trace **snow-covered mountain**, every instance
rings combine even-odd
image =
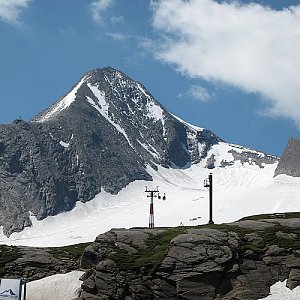
[[[102,206],[113,207],[117,204],[124,208],[136,197],[128,198],[133,186],[140,200],[143,194],[136,188],[141,184],[158,184],[171,194],[181,195],[182,199],[189,198],[188,194],[195,192],[194,199],[199,198],[196,194],[204,189],[201,182],[210,170],[222,174],[225,187],[235,188],[234,184],[242,186],[239,179],[248,187],[259,178],[265,179],[265,174],[273,173],[278,160],[276,157],[240,146],[227,143],[209,130],[190,125],[166,110],[141,83],[133,80],[120,71],[110,68],[91,70],[62,98],[28,122],[17,120],[7,125],[0,125],[0,204],[2,208],[0,215],[0,223],[4,233],[8,235],[42,220],[66,211],[72,210],[75,214],[82,205],[96,197],[105,199],[98,203],[95,199],[84,206],[93,216],[95,208],[102,211]],[[133,225],[146,225],[137,222],[140,217],[130,216]],[[95,217],[102,219],[107,215],[105,209]],[[182,203],[177,207],[172,204],[172,211],[183,210]],[[57,215],[57,220],[66,214]],[[87,217],[87,223],[92,221]],[[114,208],[112,215],[116,213]]]

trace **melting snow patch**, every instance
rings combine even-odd
[[[67,142],[60,141],[59,144],[64,147],[67,148],[70,146],[70,143],[65,143]]]
[[[137,140],[139,144],[153,156],[153,157],[158,158],[159,158],[159,153],[149,144],[147,145],[143,143],[138,140]],[[149,148],[150,146],[150,150]]]
[[[157,104],[156,104],[152,98],[139,83],[137,86],[138,88],[147,99],[147,105],[146,105],[149,116],[149,117],[161,122],[163,127],[163,134],[165,137],[165,122],[163,114],[163,109]]]
[[[234,159],[233,155],[228,151],[232,150],[232,146],[231,148],[227,143],[224,143],[220,142],[219,144],[213,145],[210,151],[208,152],[207,157],[208,158],[210,158],[213,154],[215,162],[214,165],[216,166],[220,166],[222,160],[227,162],[231,162],[235,160]]]
[[[64,274],[59,274],[51,276],[38,280],[27,283],[27,298],[31,300],[58,300],[56,299],[70,300],[78,297],[78,293],[82,283],[79,279],[85,272],[79,271],[74,271]]]
[[[292,290],[286,287],[286,280],[283,282],[278,282],[271,286],[270,291],[270,295],[264,298],[258,299],[261,300],[299,300],[300,298],[300,286],[297,287]]]
[[[87,100],[104,118],[112,125],[122,134],[123,134],[126,139],[131,147],[134,148],[131,143],[124,129],[118,124],[117,124],[110,118],[109,113],[109,104],[106,102],[105,97],[105,93],[101,91],[95,86],[92,85],[88,83],[88,86],[98,101],[98,103],[95,103],[95,101],[89,97],[87,95]]]

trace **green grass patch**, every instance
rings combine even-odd
[[[90,243],[80,243],[82,244],[77,244],[68,246],[60,247],[56,247],[50,248],[49,254],[50,253],[51,254],[55,257],[59,259],[69,259],[73,261],[74,262],[78,262],[84,250]]]
[[[166,256],[170,243],[172,239],[180,234],[185,233],[184,229],[179,227],[167,229],[160,233],[150,234],[148,238],[145,243],[145,247],[134,247],[138,251],[133,254],[128,254],[128,252],[122,249],[115,247],[113,253],[109,254],[109,258],[115,261],[118,266],[120,270],[129,271],[133,272],[137,274],[149,275],[153,275]]]
[[[253,244],[249,244],[245,243],[247,244],[242,244],[241,247],[241,252],[243,253],[247,251],[248,250],[250,250],[254,252],[255,253],[260,254],[258,253],[263,253],[263,249],[258,245]]]
[[[252,250],[254,252],[259,254],[263,252],[263,249],[270,245],[274,244],[286,249],[300,250],[300,229],[283,226],[278,224],[274,220],[274,226],[266,228],[263,230],[255,230],[243,228],[235,225],[219,224],[214,224],[204,225],[200,227],[215,229],[226,233],[231,231],[237,233],[240,238],[241,242],[241,252],[244,252],[248,250]],[[262,242],[255,244],[250,244],[245,237],[245,234],[255,233],[262,238]],[[244,218],[241,220],[252,220],[269,219],[264,215],[253,216]],[[279,237],[275,234],[280,231],[283,233],[297,235],[293,238],[288,237]],[[288,213],[285,215],[289,218],[295,218],[300,217],[300,213]]]
[[[288,212],[286,213],[278,213],[264,214],[249,216],[243,218],[238,221],[251,220],[257,220],[268,219],[285,218],[300,218],[300,212]]]
[[[240,238],[243,238],[246,234],[253,233],[253,230],[245,228],[240,227],[236,225],[220,224],[210,224],[206,225],[203,225],[204,228],[209,228],[218,230],[226,233],[230,232],[234,232],[237,233]]]

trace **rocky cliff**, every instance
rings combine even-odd
[[[299,214],[278,214],[258,216],[228,224],[202,226],[194,228],[187,228],[129,229],[114,229],[104,234],[99,235],[95,241],[85,249],[81,261],[81,266],[87,270],[83,278],[82,290],[78,300],[97,299],[200,299],[252,300],[266,297],[269,293],[270,286],[276,282],[287,279],[287,287],[292,288],[300,284],[300,223]]]
[[[300,177],[300,141],[294,138],[291,138],[288,143],[287,147],[286,147],[278,165],[275,171],[274,177],[281,174],[284,174],[295,177]]]
[[[113,229],[98,236],[94,242],[56,248],[42,248],[7,246],[0,246],[0,275],[4,278],[18,278],[23,277],[30,281],[56,274],[81,269],[85,270],[81,290],[76,300],[115,300],[158,299],[249,300],[260,299],[268,295],[270,286],[276,282],[287,280],[287,286],[292,289],[300,284],[300,213],[287,213],[252,216],[230,224],[208,225],[194,227]]]
[[[80,268],[79,264],[81,255],[84,249],[89,243],[84,244],[79,244],[57,248],[44,247],[42,248],[32,247],[12,246],[0,245],[0,278],[23,278],[27,281],[31,281],[36,280],[56,274],[63,274]]]
[[[207,168],[224,167],[232,164],[236,161],[258,165],[263,168],[264,164],[278,162],[275,157],[234,145],[226,144],[227,150],[220,153],[211,153],[212,146],[223,142],[218,136],[208,130],[190,125],[169,113],[164,107],[159,104],[142,84],[129,78],[126,74],[111,68],[91,70],[62,98],[28,122],[17,120],[11,124],[0,126],[0,225],[6,235],[31,225],[30,215],[34,215],[38,220],[72,209],[77,201],[85,202],[90,200],[103,190],[110,193],[115,194],[135,180],[153,180],[147,168],[157,169],[157,165],[169,168],[187,168],[204,160]]]

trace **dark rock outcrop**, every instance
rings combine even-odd
[[[88,244],[79,244],[77,245],[69,246],[58,248],[43,248],[0,245],[0,276],[3,278],[24,278],[28,281],[36,280],[39,279],[56,274],[63,274],[80,268],[79,263],[81,254],[83,250]]]
[[[282,174],[284,174],[295,177],[300,177],[300,140],[294,139],[296,138],[291,138],[288,143],[287,147],[286,147],[277,167],[274,176],[276,176]]]
[[[269,293],[271,285],[279,281],[287,280],[287,286],[292,289],[300,284],[300,237],[299,232],[300,226],[295,227],[295,219],[268,219],[264,217],[261,221],[246,220],[228,224],[203,226],[195,228],[135,229],[114,229],[97,237],[96,241],[86,248],[82,257],[81,266],[87,270],[83,280],[81,293],[78,300],[95,299],[187,299],[252,300],[266,297]],[[294,235],[292,240],[287,236],[275,236],[279,232]]]

